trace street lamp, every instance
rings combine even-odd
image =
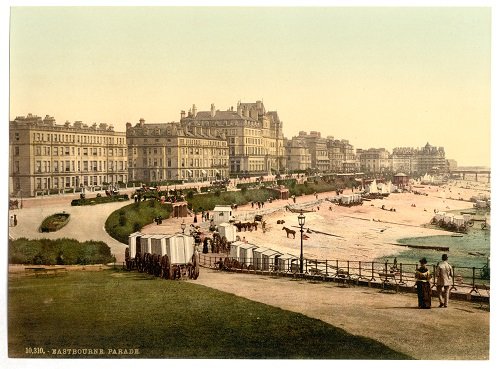
[[[184,219],[181,224],[182,233],[184,234],[184,233],[186,226]]]
[[[303,229],[305,222],[305,217],[302,210],[301,211],[298,217],[298,221],[300,228],[301,238],[300,236],[301,241],[300,256],[300,272],[302,275],[303,271]]]

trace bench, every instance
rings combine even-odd
[[[382,286],[382,290],[386,291],[386,287],[393,288],[397,294],[398,290],[399,292],[399,283],[397,279],[396,278],[397,275],[394,273],[389,273],[379,272],[378,274],[381,281]]]
[[[38,275],[48,275],[53,274],[51,275],[56,275],[61,272],[66,273],[67,273],[67,269],[63,267],[54,267],[50,268],[44,267],[26,267],[25,270],[25,274],[28,275],[33,275],[38,278]]]

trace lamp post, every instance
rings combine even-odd
[[[184,234],[184,233],[186,226],[184,219],[181,224],[182,233]]]
[[[300,240],[301,247],[300,248],[300,272],[302,275],[303,271],[303,229],[305,222],[305,217],[302,211],[301,211],[298,217],[298,222],[300,227],[300,231],[301,235]]]

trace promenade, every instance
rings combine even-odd
[[[310,317],[319,319],[332,325],[343,329],[352,334],[364,336],[377,340],[394,349],[418,359],[443,360],[484,360],[489,358],[490,312],[477,303],[452,300],[448,308],[438,308],[437,299],[433,299],[433,309],[417,309],[417,294],[387,292],[377,289],[357,286],[348,288],[332,283],[326,283],[250,274],[231,273],[202,268],[200,276],[196,281],[189,280],[189,282],[213,288],[266,304],[303,314]]]

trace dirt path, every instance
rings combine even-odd
[[[477,304],[463,301],[452,301],[448,308],[437,308],[437,300],[433,301],[434,308],[427,310],[416,309],[417,300],[416,295],[380,291],[374,288],[358,287],[342,287],[335,283],[314,282],[256,275],[220,272],[202,268],[199,279],[191,282],[213,288],[290,311],[301,313],[310,317],[319,319],[353,334],[365,336],[381,342],[394,349],[418,359],[438,359],[483,360],[489,358],[489,312]]]

